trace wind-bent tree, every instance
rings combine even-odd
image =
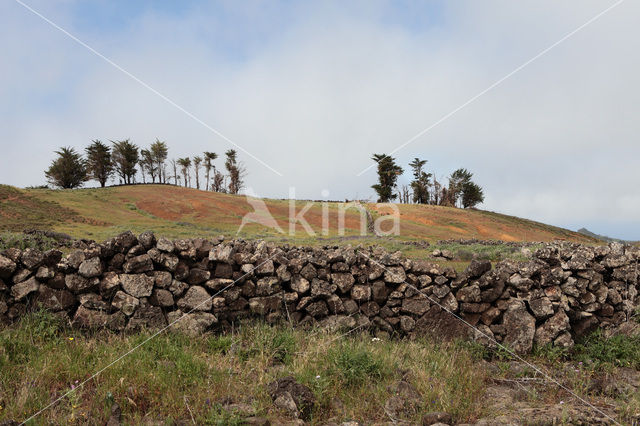
[[[480,186],[473,182],[467,182],[464,186],[462,192],[462,204],[464,208],[471,208],[476,206],[476,205],[484,202],[484,195],[483,190]]]
[[[74,150],[76,149],[69,147],[61,147],[59,151],[54,151],[58,156],[51,164],[49,168],[45,171],[45,175],[49,183],[60,188],[69,189],[79,187],[87,180],[87,172],[85,162],[81,155]]]
[[[429,191],[431,184],[430,180],[433,174],[424,172],[423,169],[428,160],[421,160],[417,157],[409,164],[413,171],[413,175],[414,179],[411,183],[411,187],[413,191],[413,202],[419,204],[425,204],[429,203],[430,196]]]
[[[196,188],[200,190],[199,176],[199,172],[200,166],[202,162],[202,157],[198,156],[194,156],[193,159],[193,165],[195,173],[196,183]]]
[[[114,172],[114,166],[112,160],[111,151],[110,147],[99,140],[93,140],[91,144],[85,150],[87,159],[86,160],[86,166],[88,177],[96,180],[100,183],[101,187],[105,187],[106,183]]]
[[[216,159],[217,159],[218,155],[216,153],[212,152],[204,152],[204,167],[206,175],[206,186],[205,190],[209,190],[210,172],[213,167],[214,173],[215,176],[215,167],[212,162]]]
[[[136,166],[139,160],[139,151],[137,146],[129,141],[129,138],[121,141],[112,141],[113,147],[112,157],[118,174],[123,184],[131,184],[135,177],[136,171]]]
[[[449,202],[452,206],[456,206],[462,195],[463,191],[465,185],[471,182],[473,174],[466,169],[460,168],[453,172],[449,178],[449,182],[448,193]]]
[[[232,194],[238,194],[240,190],[244,187],[244,179],[246,172],[243,166],[237,162],[237,152],[232,149],[225,152],[226,157],[225,166],[228,172],[229,176],[228,192]]]
[[[151,144],[150,149],[150,155],[156,171],[158,178],[158,183],[166,183],[165,162],[168,156],[168,148],[165,142],[157,140]]]
[[[378,193],[378,202],[384,203],[389,202],[397,197],[397,195],[394,191],[396,187],[396,183],[399,175],[403,174],[403,169],[398,165],[396,163],[394,158],[385,154],[373,154],[372,158],[378,165],[377,169],[379,182],[371,187]]]
[[[226,193],[227,191],[226,192],[225,176],[218,170],[214,170],[213,178],[212,182],[212,186],[211,184],[212,191],[217,192]]]
[[[155,183],[155,179],[158,173],[157,170],[158,170],[151,151],[150,150],[142,149],[140,151],[140,155],[139,164],[143,178],[143,182],[145,182],[145,172],[149,174],[152,180],[152,183]]]
[[[191,159],[187,157],[183,158],[180,158],[176,161],[181,168],[184,179],[184,185],[185,187],[190,186],[190,175],[189,170],[191,166]]]

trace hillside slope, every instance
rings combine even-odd
[[[165,185],[142,185],[89,189],[67,190],[23,189],[2,185],[0,189],[0,229],[20,231],[26,228],[49,229],[70,234],[77,238],[105,239],[127,229],[139,232],[149,229],[169,237],[204,236],[223,234],[235,235],[244,215],[254,210],[244,197]],[[555,239],[592,243],[597,240],[578,233],[528,220],[479,210],[467,210],[434,206],[412,205],[400,205],[400,240],[426,240],[431,242],[442,239],[490,239],[508,241],[549,241]],[[338,214],[340,203],[329,203],[328,213],[330,227],[329,236],[322,235],[322,203],[315,203],[304,216],[319,237],[332,239],[337,236]],[[269,211],[286,233],[289,229],[289,201],[264,199]],[[281,234],[276,230],[249,223],[238,236],[288,239],[288,235]],[[353,208],[345,213],[345,234],[349,240],[356,239],[360,228],[360,214]],[[315,238],[308,235],[302,226],[297,225],[295,241],[308,242]],[[376,205],[367,205],[374,217],[385,213],[376,211]],[[306,205],[307,201],[300,201],[295,205],[298,212]]]

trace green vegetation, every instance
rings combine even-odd
[[[346,337],[330,331],[293,329],[286,325],[270,326],[260,323],[246,323],[237,328],[234,333],[191,338],[181,334],[164,333],[150,340],[96,377],[83,384],[94,373],[148,338],[151,334],[116,335],[105,332],[83,333],[70,328],[56,316],[45,312],[26,315],[16,326],[0,328],[0,418],[23,420],[70,390],[75,390],[35,420],[36,424],[87,422],[105,423],[109,416],[111,402],[120,404],[125,423],[140,423],[143,418],[167,421],[191,421],[191,415],[197,424],[240,424],[240,416],[227,407],[229,399],[249,405],[260,415],[277,422],[284,415],[273,406],[266,385],[275,379],[291,375],[313,391],[317,401],[312,417],[313,423],[321,423],[333,417],[341,420],[358,419],[367,423],[385,420],[384,402],[394,394],[393,384],[406,379],[422,396],[419,410],[409,413],[406,420],[417,423],[425,410],[446,410],[459,421],[476,418],[482,411],[480,400],[484,377],[483,369],[466,351],[453,344],[436,344],[425,341],[389,341],[373,339],[367,334]]]

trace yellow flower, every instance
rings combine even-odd
[[[72,341],[75,339],[72,337],[67,338],[71,341]]]

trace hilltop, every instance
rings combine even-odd
[[[0,230],[19,231],[30,228],[47,229],[68,234],[73,237],[103,240],[128,229],[139,232],[149,229],[168,237],[177,238],[192,236],[216,236],[220,234],[234,237],[244,215],[254,210],[245,197],[166,185],[140,185],[71,190],[23,189],[2,185],[0,189]],[[529,220],[480,210],[469,210],[427,205],[399,205],[401,235],[395,239],[401,241],[426,241],[431,243],[444,239],[463,239],[496,240],[513,242],[551,241],[557,239],[583,243],[595,243],[596,239],[579,233]],[[337,217],[340,203],[329,203],[330,233],[326,236],[321,235],[322,223],[322,203],[315,202],[304,216],[321,240],[337,240]],[[265,204],[282,229],[289,231],[289,201],[264,199]],[[237,235],[244,238],[257,237],[271,239],[290,240],[289,236],[256,224],[249,224]],[[347,240],[359,239],[360,215],[355,209],[349,209],[345,216],[345,234]],[[313,240],[298,224],[294,241],[308,243]],[[375,204],[366,204],[373,217],[386,213],[377,211]],[[306,205],[307,201],[298,201],[295,206],[298,212]]]

